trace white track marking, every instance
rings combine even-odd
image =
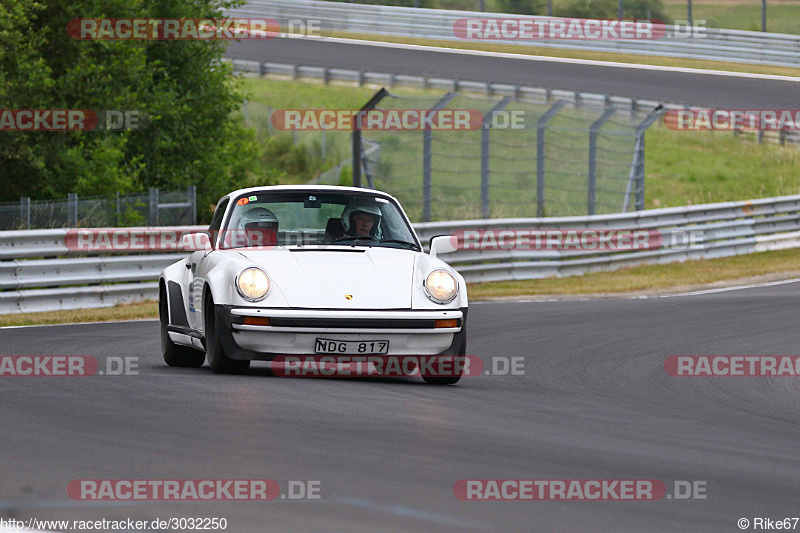
[[[754,284],[719,288],[695,291],[673,294],[661,295],[658,297],[665,297],[688,296],[700,295],[731,291],[766,287],[787,284],[800,282],[800,278],[793,278],[795,279],[783,280]]]
[[[28,325],[10,326],[0,327],[0,330],[32,328],[50,327],[71,326],[86,325],[109,324],[117,323],[140,322],[147,322],[149,321],[158,322],[158,318],[154,318],[150,319],[143,319],[121,320],[107,321],[85,322],[54,324],[32,325]]]

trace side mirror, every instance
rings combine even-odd
[[[180,245],[182,250],[189,251],[193,251],[208,250],[212,247],[209,235],[204,232],[185,234],[183,234]]]
[[[458,250],[458,238],[454,235],[447,235],[445,236],[438,236],[431,239],[430,246],[430,253],[431,257],[436,257],[440,254],[445,254],[454,252]]]

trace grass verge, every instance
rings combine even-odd
[[[69,323],[115,321],[143,319],[158,319],[158,303],[153,301],[139,303],[125,304],[105,308],[68,310],[34,313],[10,314],[0,315],[0,327],[32,325],[65,324]]]
[[[796,276],[800,262],[800,248],[756,253],[731,257],[706,260],[695,260],[679,263],[630,267],[611,272],[602,272],[564,278],[555,277],[532,280],[493,282],[472,284],[468,287],[470,300],[539,295],[582,295],[598,293],[632,293],[644,291],[662,292],[703,288],[721,282],[733,282],[771,275],[778,278]]]

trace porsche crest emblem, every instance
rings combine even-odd
[[[346,294],[345,297],[347,300],[351,300],[353,299],[353,295],[349,294]]]

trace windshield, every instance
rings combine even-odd
[[[234,206],[222,237],[220,247],[230,249],[247,247],[308,245],[355,246],[377,246],[420,250],[413,232],[399,208],[391,201],[379,196],[346,192],[327,192],[321,191],[295,192],[255,191],[233,199]]]

